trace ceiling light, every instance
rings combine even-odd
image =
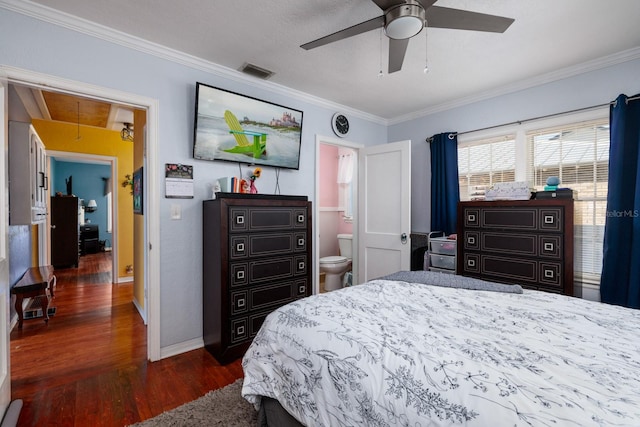
[[[133,136],[133,128],[131,123],[124,123],[124,126],[121,131],[121,139],[124,141],[129,141],[133,142],[134,141]]]
[[[418,34],[422,29],[424,25],[425,15],[425,11],[421,4],[405,4],[399,5],[388,10],[385,14],[385,31],[388,37],[394,39],[408,39]]]

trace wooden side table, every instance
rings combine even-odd
[[[43,317],[46,324],[49,320],[48,313],[48,299],[46,290],[49,286],[49,291],[52,298],[54,297],[54,291],[55,279],[53,265],[42,266],[29,268],[22,277],[11,290],[11,294],[16,295],[15,309],[18,315],[18,328],[22,327],[24,318],[23,311],[23,299],[26,297],[32,297],[45,296],[41,299],[42,303]]]

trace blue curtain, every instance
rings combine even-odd
[[[602,302],[640,309],[640,99],[636,96],[629,98],[621,94],[610,107],[610,147],[607,206],[606,214],[603,265],[600,289]]]
[[[457,133],[441,133],[433,136],[430,143],[431,157],[431,231],[444,231],[448,235],[456,232],[457,206],[459,198],[457,142]]]

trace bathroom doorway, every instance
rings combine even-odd
[[[344,245],[344,238],[351,235],[351,261],[345,264],[344,272],[339,272],[341,284],[357,284],[357,254],[353,248],[357,248],[358,170],[358,151],[361,146],[347,141],[324,137],[316,137],[316,195],[315,211],[316,223],[315,248],[315,274],[314,293],[324,292],[327,275],[326,268],[321,268],[320,259],[330,257],[341,256],[339,241],[339,235]],[[337,286],[329,286],[332,291]]]

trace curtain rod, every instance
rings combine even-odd
[[[449,135],[451,139],[453,135],[457,136],[475,132],[488,130],[506,126],[514,125],[518,125],[529,122],[553,117],[568,114],[580,112],[604,107],[616,104],[617,100],[615,100],[610,102],[602,104],[567,111],[563,112],[557,113],[526,119],[511,122],[498,125],[491,126],[483,128],[461,132],[454,132]],[[627,98],[625,102],[631,101],[635,100],[640,99],[640,95],[628,98]],[[430,143],[433,141],[433,137],[426,138],[426,142]]]

